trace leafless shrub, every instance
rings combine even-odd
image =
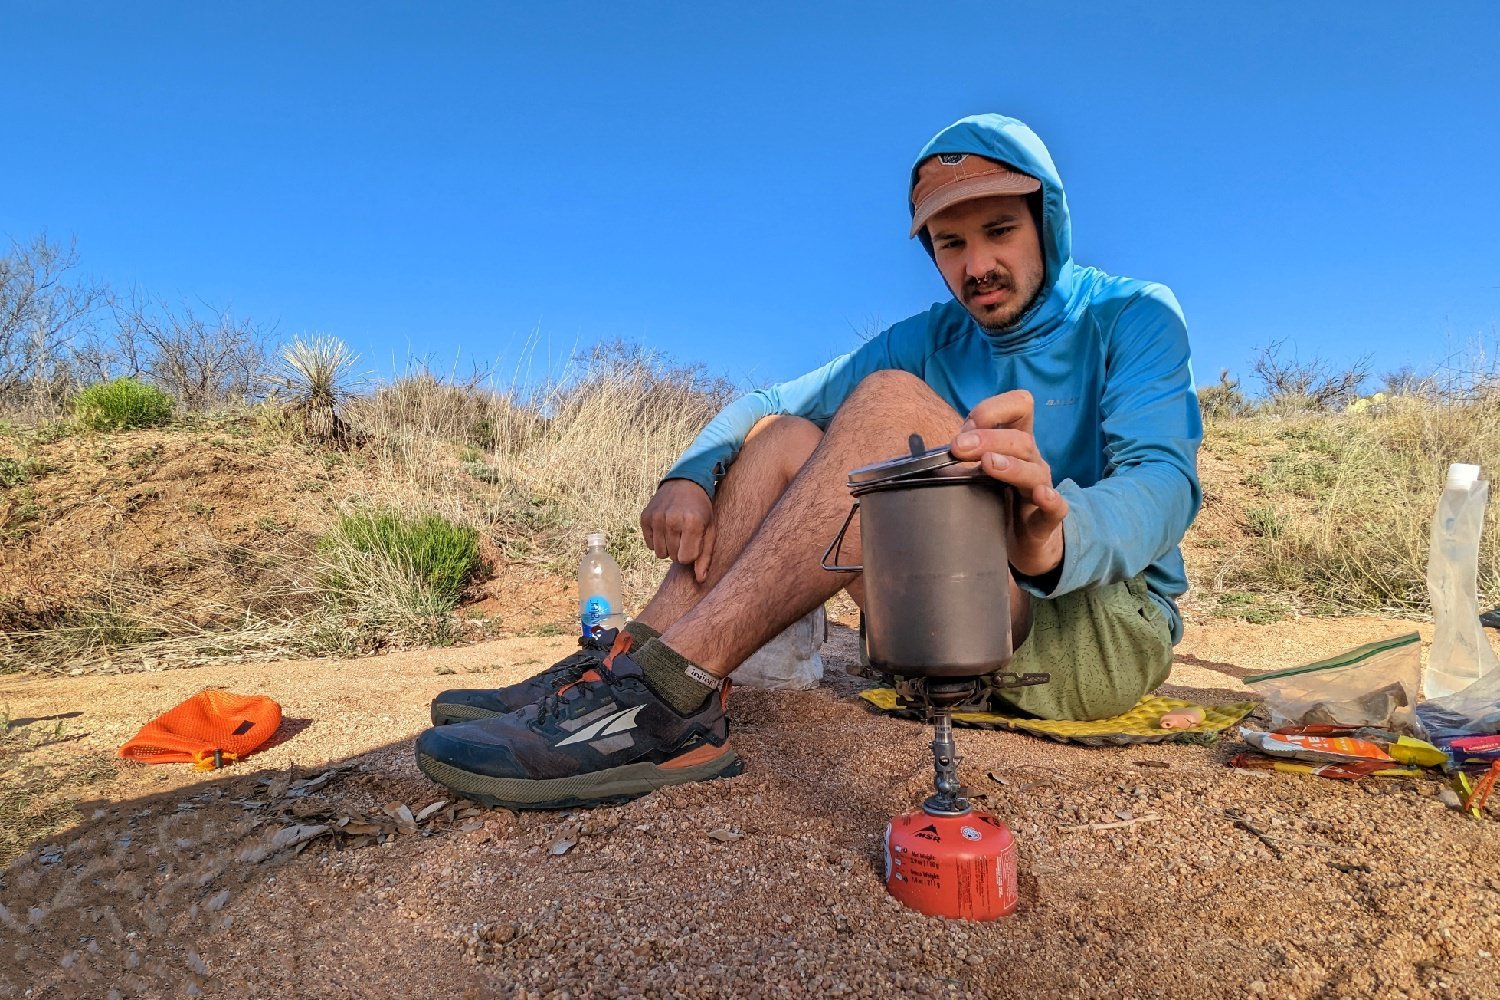
[[[110,302],[117,326],[113,344],[91,343],[82,361],[102,377],[125,375],[143,377],[175,397],[185,409],[199,411],[229,404],[254,402],[259,397],[267,361],[267,334],[256,324],[224,312],[205,317],[188,306],[175,309],[162,300],[150,300],[138,292]]]
[[[1434,374],[1430,372],[1420,372],[1414,366],[1408,364],[1389,371],[1381,376],[1382,385],[1380,391],[1391,397],[1414,397],[1431,400],[1436,400],[1442,396],[1442,388]]]
[[[10,251],[0,258],[0,406],[32,412],[54,412],[62,406],[75,381],[70,363],[72,345],[87,329],[106,292],[103,286],[74,273],[79,259],[71,242],[65,247],[51,241],[44,233],[23,244],[12,240]]]
[[[1294,353],[1289,357],[1283,355],[1284,340],[1278,340],[1260,350],[1252,365],[1252,372],[1263,384],[1263,406],[1273,412],[1329,412],[1341,409],[1360,394],[1360,388],[1370,376],[1370,357],[1366,356],[1341,369],[1316,356],[1306,361],[1299,360]]]

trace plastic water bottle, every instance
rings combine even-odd
[[[601,532],[593,532],[586,535],[586,550],[580,562],[578,572],[578,595],[582,637],[595,639],[606,630],[622,628],[624,624],[622,574],[618,565],[605,549],[606,535]]]
[[[1477,572],[1479,545],[1489,484],[1480,478],[1478,465],[1453,464],[1449,467],[1447,480],[1433,521],[1427,578],[1434,618],[1434,639],[1423,684],[1423,695],[1429,699],[1442,698],[1464,689],[1500,667],[1480,625],[1477,595]]]

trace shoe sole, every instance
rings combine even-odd
[[[449,724],[499,716],[506,713],[458,703],[434,703],[431,707],[430,715],[433,726],[441,726]]]
[[[549,809],[624,803],[666,786],[733,776],[743,773],[743,762],[727,744],[720,755],[700,764],[671,768],[645,763],[632,764],[577,776],[552,779],[527,779],[501,778],[466,771],[421,753],[416,754],[419,769],[429,778],[467,797],[488,805],[518,810]]]

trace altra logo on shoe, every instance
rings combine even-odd
[[[636,728],[635,718],[644,706],[638,705],[612,714],[585,728],[554,745],[557,748],[594,739],[598,737],[620,733]]]

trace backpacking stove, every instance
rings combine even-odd
[[[959,758],[953,735],[952,718],[953,707],[973,698],[981,686],[977,679],[913,679],[905,683],[904,705],[925,707],[934,727],[932,743],[935,791],[920,808],[891,819],[885,834],[885,883],[888,891],[904,904],[926,914],[975,920],[993,920],[1013,913],[1018,903],[1015,839],[1002,820],[972,805],[958,777]],[[985,680],[991,686],[1012,687],[1047,682],[1047,674],[999,674]]]
[[[863,573],[869,662],[901,679],[899,687],[905,707],[919,707],[933,723],[934,792],[919,809],[891,820],[885,835],[885,886],[902,903],[931,915],[990,921],[1013,912],[1017,904],[1014,837],[1000,820],[971,806],[958,777],[958,758],[952,730],[952,711],[985,691],[1047,682],[1049,675],[1004,673],[1013,653],[1009,604],[1011,584],[1005,537],[1013,497],[1008,486],[976,470],[962,470],[946,445],[928,449],[918,434],[908,439],[909,453],[849,472],[853,507],[823,556],[823,568],[831,572]],[[857,513],[860,517],[861,564],[842,565],[838,553]]]

